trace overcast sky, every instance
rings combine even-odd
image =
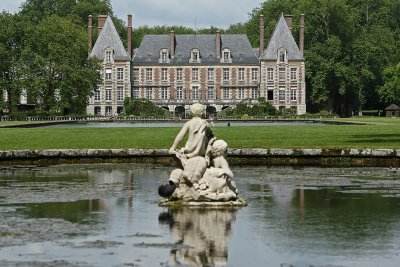
[[[199,28],[203,28],[211,26],[222,28],[226,28],[231,24],[248,21],[248,13],[260,5],[263,0],[111,0],[114,12],[117,16],[125,21],[127,13],[133,13],[133,25],[135,28],[139,26],[146,25],[152,26],[157,25],[180,25],[194,28],[195,24]],[[11,12],[17,12],[19,7],[24,0],[0,0],[0,10],[7,10]]]

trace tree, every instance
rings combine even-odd
[[[390,104],[395,103],[399,104],[400,102],[400,64],[399,62],[396,66],[392,66],[385,68],[384,73],[384,85],[379,88],[379,96],[382,102],[386,104]]]
[[[127,97],[124,101],[124,110],[127,115],[142,116],[164,116],[169,115],[169,112],[162,108],[155,105],[154,103],[147,99],[142,98],[138,99],[134,99]]]
[[[71,113],[84,113],[87,103],[88,98],[93,90],[99,82],[100,76],[98,71],[99,67],[98,63],[94,60],[87,57],[87,44],[85,30],[72,22],[71,20],[53,15],[42,20],[37,26],[33,28],[30,35],[27,40],[27,45],[24,50],[24,57],[26,64],[26,85],[30,102],[36,103],[38,109],[44,112],[59,111]]]

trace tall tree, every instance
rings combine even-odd
[[[26,73],[28,83],[26,84],[31,102],[36,102],[38,108],[43,112],[58,111],[62,111],[72,113],[84,113],[88,98],[91,93],[98,83],[100,77],[97,71],[99,67],[95,61],[87,58],[87,44],[85,30],[79,27],[70,20],[53,15],[42,20],[33,30],[27,41],[27,46],[25,47],[24,54],[27,69]]]
[[[387,105],[390,104],[395,103],[399,104],[400,102],[400,64],[399,62],[396,66],[392,66],[385,68],[384,73],[384,85],[379,88],[379,95],[382,102]]]

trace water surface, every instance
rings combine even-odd
[[[158,207],[157,186],[166,182],[172,167],[132,164],[92,164],[43,167],[26,166],[0,168],[0,266],[215,266],[397,266],[400,259],[400,172],[381,168],[317,168],[265,167],[234,167],[235,178],[241,197],[247,199],[249,206],[238,209],[206,209],[186,208],[172,209]]]

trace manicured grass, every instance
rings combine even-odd
[[[400,126],[397,122],[383,125],[327,125],[319,126],[315,125],[295,126],[233,127],[214,127],[213,130],[217,137],[226,140],[231,148],[395,148],[400,149]],[[0,130],[0,150],[41,149],[69,149],[92,148],[169,148],[180,129],[176,128],[9,128]]]

